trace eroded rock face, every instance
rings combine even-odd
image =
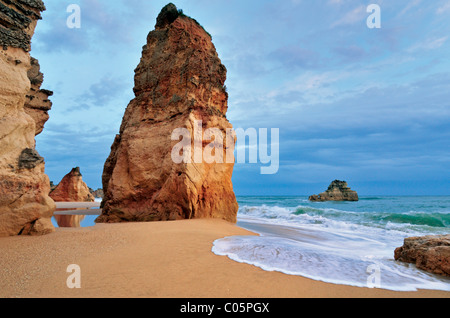
[[[359,198],[357,192],[351,190],[348,186],[347,182],[343,181],[335,180],[330,185],[326,192],[316,195],[310,196],[309,200],[314,202],[337,201],[359,201]]]
[[[79,167],[72,169],[72,171],[66,175],[56,187],[50,194],[50,197],[56,202],[95,202],[95,197],[91,193],[90,189],[82,179],[82,175]]]
[[[33,118],[36,124],[36,130],[35,134],[38,135],[43,131],[45,123],[49,120],[49,112],[52,107],[52,103],[48,98],[53,95],[52,91],[41,89],[41,87],[44,78],[42,73],[40,71],[40,66],[38,60],[34,58],[31,58],[31,67],[28,72],[28,76],[30,80],[31,84],[31,88],[29,92],[26,97],[25,108],[25,112]]]
[[[395,260],[415,264],[417,268],[439,275],[450,277],[450,235],[446,235],[444,236],[436,236],[414,237],[405,239],[403,246],[396,249],[395,252]]]
[[[231,181],[234,165],[234,157],[231,163],[175,163],[172,159],[171,154],[174,147],[180,140],[173,141],[171,137],[175,129],[182,128],[187,130],[193,140],[195,130],[219,129],[225,136],[225,130],[233,128],[226,118],[228,94],[224,85],[226,78],[226,68],[221,62],[209,34],[194,20],[178,12],[174,5],[170,4],[161,11],[157,20],[156,29],[148,35],[147,43],[144,47],[140,64],[135,71],[135,99],[131,101],[124,116],[119,135],[115,139],[110,155],[105,164],[103,176],[103,188],[105,195],[103,202],[103,213],[96,222],[153,221],[199,218],[221,218],[232,222],[236,221],[238,206]],[[235,140],[218,140],[214,141],[225,149],[234,148]],[[200,144],[203,151],[210,142]]]
[[[30,92],[31,84],[27,75],[31,66],[29,53],[31,40],[37,21],[41,17],[40,12],[45,9],[43,2],[39,0],[0,0],[0,236],[23,235],[27,234],[34,235],[46,234],[55,230],[50,220],[56,205],[48,195],[50,188],[50,183],[45,171],[44,161],[35,150],[35,140],[36,126],[34,120],[25,112],[24,107],[26,96]]]
[[[42,0],[0,0],[0,45],[5,51],[9,47],[19,48],[26,52],[31,51],[31,40],[37,21],[41,19],[41,12],[46,9]]]

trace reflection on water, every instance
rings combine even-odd
[[[96,225],[95,221],[98,217],[98,215],[64,215],[62,216],[54,215],[52,219],[52,222],[55,227],[67,228],[68,227],[77,228],[81,228],[92,227]],[[59,219],[59,223],[57,218],[60,218],[58,217],[63,217],[63,219]]]
[[[81,227],[81,223],[85,218],[87,216],[81,215],[55,215],[54,218],[57,223],[58,227],[65,228],[77,228]]]
[[[55,227],[66,228],[78,228],[91,227],[96,225],[95,221],[101,213],[100,204],[102,199],[96,199],[95,202],[56,202],[57,208],[52,219],[52,222]]]

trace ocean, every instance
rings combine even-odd
[[[238,197],[239,206],[238,221],[239,226],[259,234],[259,236],[242,236],[225,238],[215,241],[212,250],[217,255],[226,256],[235,261],[250,264],[268,271],[276,271],[291,275],[297,275],[324,282],[361,287],[373,287],[397,291],[414,291],[420,289],[429,289],[450,291],[450,279],[439,276],[418,269],[413,265],[394,261],[394,250],[402,245],[405,237],[450,234],[450,197],[427,197],[369,196],[360,198],[360,202],[333,202],[315,203],[309,202],[307,197],[249,197]]]

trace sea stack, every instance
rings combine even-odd
[[[72,169],[70,173],[67,174],[50,194],[50,197],[56,202],[95,202],[95,197],[91,193],[89,188],[86,184],[82,179],[82,175],[79,167],[77,167]]]
[[[198,158],[198,151],[182,153],[188,159],[181,162],[174,161],[172,155],[181,139],[174,131],[181,129],[188,133],[189,145],[199,145],[201,154],[213,143],[222,150],[215,154],[223,158],[234,150],[235,138],[216,138],[212,140],[203,134],[211,128],[224,134],[233,127],[226,118],[228,97],[225,85],[227,70],[219,58],[210,36],[197,21],[183,14],[172,3],[163,8],[157,19],[155,30],[149,33],[140,63],[135,71],[135,97],[127,107],[120,130],[112,146],[110,155],[105,164],[103,178],[104,199],[102,203],[103,212],[96,222],[143,222],[201,218],[218,218],[235,223],[238,207],[231,180],[234,166],[234,157],[210,163]],[[200,144],[193,141],[200,139]]]
[[[70,170],[72,171],[66,175],[50,194],[50,197],[56,202],[94,202],[95,199],[86,183],[82,179],[82,175],[79,167]],[[59,227],[69,227],[73,228],[80,227],[81,221],[86,217],[83,215],[55,215],[54,217]]]
[[[51,218],[55,209],[55,204],[49,196],[50,188],[50,182],[45,172],[44,160],[35,149],[36,124],[32,117],[27,114],[24,106],[32,86],[28,74],[31,67],[31,59],[29,53],[31,49],[31,38],[34,33],[37,22],[41,17],[41,12],[45,10],[44,3],[40,0],[26,0],[14,1],[0,0],[0,148],[0,236],[27,235],[38,235],[50,233],[54,231]]]
[[[357,192],[351,190],[348,186],[347,182],[338,180],[334,180],[325,192],[318,195],[309,196],[309,200],[313,202],[338,201],[359,201],[359,198]]]

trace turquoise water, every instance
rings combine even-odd
[[[450,291],[450,280],[419,270],[413,265],[401,263],[394,260],[394,249],[403,245],[404,238],[415,236],[450,234],[450,197],[362,197],[359,202],[333,202],[315,203],[309,202],[307,197],[239,197],[238,225],[258,233],[260,237],[234,237],[221,239],[214,243],[213,252],[219,255],[225,255],[236,261],[254,265],[269,271],[278,271],[292,275],[298,275],[325,282],[363,287],[374,287],[368,282],[374,283],[379,288],[402,291],[413,291],[419,289],[434,289]]]

